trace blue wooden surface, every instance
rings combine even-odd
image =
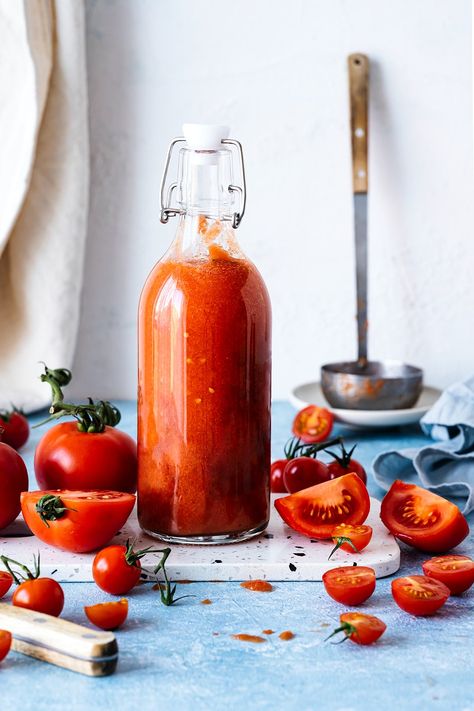
[[[413,618],[395,607],[390,594],[390,579],[379,580],[374,595],[360,610],[379,616],[387,623],[387,632],[378,644],[364,649],[349,642],[338,645],[323,642],[344,609],[325,594],[322,583],[278,583],[271,594],[248,593],[236,583],[197,583],[179,587],[183,592],[195,595],[168,609],[149,586],[140,586],[129,595],[130,613],[126,626],[117,632],[121,657],[115,676],[91,680],[12,652],[1,665],[0,711],[28,709],[106,710],[199,709],[286,709],[334,711],[369,709],[447,709],[457,711],[474,709],[474,677],[472,670],[474,592],[449,600],[438,614],[431,618]],[[363,434],[335,428],[346,435],[348,444],[359,441],[357,456],[368,468],[375,454],[389,447],[415,446],[427,441],[416,426]],[[64,617],[84,624],[83,605],[109,599],[94,584],[64,584],[66,599]],[[286,402],[274,404],[273,429],[273,456],[279,456],[294,412]],[[235,633],[258,634],[267,627],[279,632],[290,628],[296,636],[291,642],[282,642],[275,633],[264,645],[243,644],[230,638]],[[428,556],[403,548],[401,574],[420,573],[420,563]],[[123,403],[123,428],[135,433],[135,406]],[[32,454],[41,431],[37,431],[23,452],[32,475]],[[459,546],[459,552],[474,554],[472,539]],[[369,488],[373,495],[381,495],[369,476]],[[205,597],[213,600],[211,605],[200,604]]]

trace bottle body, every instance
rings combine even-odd
[[[265,529],[269,515],[271,337],[271,314],[268,294],[260,274],[238,249],[231,226],[199,216],[182,218],[176,241],[169,253],[155,266],[142,291],[139,315],[139,368],[138,447],[139,460],[138,509],[140,525],[148,532],[170,541],[199,542],[223,542],[246,538]]]

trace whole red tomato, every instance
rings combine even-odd
[[[17,450],[21,448],[25,444],[28,439],[30,430],[28,420],[22,412],[14,408],[12,411],[0,411],[0,441],[5,443]]]
[[[28,475],[26,467],[20,455],[11,447],[4,443],[0,443],[0,530],[8,526],[11,522],[15,520],[19,513],[21,508],[20,499],[21,492],[28,490]]]
[[[107,425],[102,432],[86,432],[80,431],[76,422],[67,421],[54,426],[42,437],[36,449],[34,463],[37,481],[41,489],[67,489],[71,490],[104,489],[132,493],[136,492],[137,464],[136,443],[130,435]]]
[[[283,474],[283,482],[288,493],[294,493],[329,480],[329,474],[327,465],[320,461],[314,458],[306,456],[301,456],[287,462]]]
[[[52,578],[40,577],[39,555],[34,557],[34,571],[29,570],[26,566],[12,559],[2,555],[0,559],[7,570],[11,575],[18,587],[14,591],[12,598],[12,605],[59,617],[64,605],[64,592],[59,583]]]
[[[94,581],[103,591],[116,595],[122,595],[127,593],[138,583],[141,573],[141,564],[140,559],[147,553],[153,551],[150,547],[136,552],[127,540],[127,545],[111,545],[98,552],[94,559],[92,570]]]
[[[271,465],[270,479],[271,491],[273,493],[288,493],[284,483],[283,478],[283,473],[286,466],[288,462],[288,459],[283,459],[275,460]]]
[[[7,655],[10,650],[12,642],[12,635],[10,631],[4,630],[0,630],[0,661],[2,661]]]
[[[342,442],[340,455],[333,452],[327,452],[335,459],[328,464],[330,479],[336,478],[352,472],[356,473],[366,485],[367,481],[367,477],[366,472],[362,464],[351,457],[357,445],[355,445],[347,452],[344,446]]]

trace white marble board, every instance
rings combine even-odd
[[[400,548],[394,539],[379,519],[380,501],[371,498],[371,510],[366,522],[373,527],[373,537],[368,547],[360,554],[353,554],[338,550],[328,562],[327,558],[334,544],[330,542],[313,541],[295,532],[284,524],[272,504],[272,513],[268,529],[257,538],[236,544],[195,546],[174,545],[167,564],[167,569],[172,580],[213,581],[236,581],[261,578],[273,581],[319,581],[326,570],[341,565],[366,565],[373,568],[378,578],[390,575],[398,570],[400,563]],[[0,553],[27,564],[32,562],[33,554],[40,552],[42,575],[54,574],[54,578],[61,582],[77,582],[92,581],[91,566],[94,554],[74,554],[51,548],[32,536],[15,536],[10,533],[9,537],[0,538]],[[134,511],[126,524],[112,541],[119,544],[130,538],[139,549],[153,544],[159,548],[167,546],[141,532]],[[161,556],[147,555],[142,561],[144,567],[153,567]],[[21,530],[22,523],[18,520],[15,530]]]

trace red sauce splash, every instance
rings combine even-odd
[[[275,634],[274,633],[274,631],[270,629],[266,629],[262,631],[262,634],[269,635]]]
[[[212,600],[211,600],[207,598],[202,600],[201,599],[201,604],[205,605],[209,605],[212,604]]]
[[[262,643],[268,641],[262,637],[254,635],[251,635],[242,633],[240,634],[236,634],[232,635],[232,638],[240,641],[252,643]]]
[[[288,641],[294,638],[295,636],[293,632],[289,630],[285,631],[284,631],[279,634],[279,638],[284,641]]]
[[[251,580],[243,582],[239,585],[244,588],[248,590],[260,592],[270,592],[273,590],[273,586],[269,582],[262,580]]]

